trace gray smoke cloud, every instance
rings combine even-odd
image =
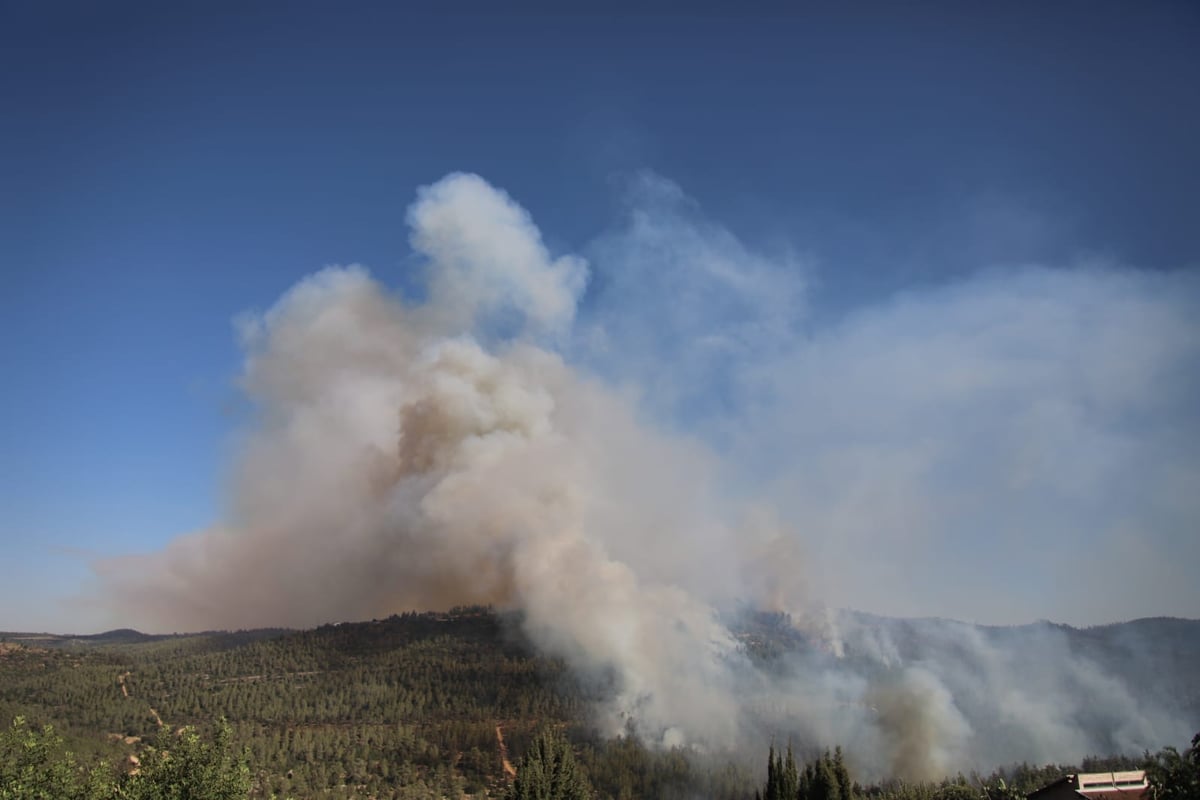
[[[600,729],[615,734],[630,725],[649,741],[715,749],[792,731],[814,744],[844,744],[862,755],[864,774],[930,777],[969,765],[1081,757],[1106,744],[1137,750],[1184,738],[1191,720],[1142,704],[1122,683],[1049,632],[1035,642],[1045,667],[1023,669],[1019,647],[996,643],[971,626],[942,622],[904,633],[824,604],[917,614],[950,597],[977,619],[1019,596],[1073,609],[1033,586],[1054,568],[1027,548],[1053,530],[1052,556],[1080,552],[1089,575],[1130,574],[1123,542],[1167,542],[1194,556],[1200,462],[1178,439],[1196,432],[1198,341],[1196,279],[1184,274],[1148,276],[1116,268],[994,273],[861,312],[827,331],[806,328],[804,264],[757,254],[703,216],[677,188],[652,175],[639,180],[625,225],[595,241],[584,257],[552,255],[526,210],[477,176],[455,173],[420,191],[407,216],[413,249],[425,262],[427,292],[419,300],[400,296],[359,266],[327,268],[294,286],[270,309],[239,321],[246,358],[239,385],[255,410],[235,457],[226,512],[214,528],[175,539],[162,553],[108,560],[97,568],[121,621],[161,630],[310,625],[476,602],[520,610],[530,639],[585,674],[611,677],[616,697],[596,713]],[[784,611],[815,647],[766,670],[755,664],[727,621],[732,610],[746,606]],[[1170,577],[1177,555],[1152,544],[1131,572],[1157,567],[1155,608],[1195,608],[1196,586]],[[963,561],[1012,550],[1027,573],[964,578],[946,570],[954,550]],[[1085,727],[1096,718],[1116,731],[1107,741]],[[1088,609],[1115,617],[1136,604]],[[923,654],[904,652],[914,635],[928,645]]]

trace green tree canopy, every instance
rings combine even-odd
[[[1191,739],[1191,746],[1181,754],[1173,747],[1168,746],[1148,758],[1145,767],[1147,779],[1151,789],[1150,796],[1156,800],[1200,800],[1200,731]]]
[[[81,796],[80,772],[71,753],[63,751],[63,741],[48,724],[41,730],[30,728],[23,717],[17,715],[9,728],[0,733],[0,800],[65,800]]]
[[[571,747],[564,737],[550,729],[544,729],[534,740],[518,765],[517,773],[508,795],[509,800],[586,800],[591,797],[591,787],[576,762]]]
[[[24,718],[17,716],[9,728],[0,734],[0,800],[245,800],[250,792],[249,768],[244,757],[236,757],[231,753],[229,727],[223,720],[215,726],[211,740],[205,739],[193,728],[184,728],[175,733],[162,732],[155,745],[144,752],[139,769],[117,778],[103,762],[87,772],[81,769],[70,752],[64,751],[62,739],[50,725],[38,730],[29,727]]]
[[[852,780],[846,767],[840,746],[831,754],[827,749],[823,755],[807,763],[803,770],[798,770],[790,744],[785,757],[771,747],[768,757],[768,781],[759,796],[764,800],[854,800],[855,794]]]
[[[247,797],[251,787],[250,772],[245,755],[238,756],[233,753],[230,742],[231,732],[227,722],[222,718],[213,728],[211,741],[205,740],[194,727],[185,727],[174,733],[162,732],[155,744],[144,753],[139,771],[129,777],[122,796],[131,800],[241,800]]]

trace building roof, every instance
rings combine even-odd
[[[1072,791],[1076,796],[1090,800],[1142,800],[1149,797],[1148,784],[1143,770],[1097,773],[1084,773],[1068,775],[1028,795],[1029,800],[1052,794],[1057,795],[1064,791]]]

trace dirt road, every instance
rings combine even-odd
[[[127,671],[117,676],[117,681],[123,696],[128,699],[130,696],[126,683],[126,678],[131,676],[131,672]],[[148,708],[149,713],[155,720],[159,728],[165,728],[165,724],[159,714],[152,706]]]
[[[497,723],[496,730],[496,734],[502,766],[505,773],[509,778],[515,778],[517,773],[508,757],[508,751],[502,733],[502,726]]]

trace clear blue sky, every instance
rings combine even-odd
[[[627,178],[648,169],[680,186],[709,218],[760,252],[794,252],[805,265],[809,326],[833,325],[900,292],[940,286],[999,263],[1067,264],[1092,257],[1154,275],[1175,275],[1200,265],[1200,8],[1192,2],[925,3],[697,4],[686,14],[593,4],[230,3],[10,2],[0,4],[0,429],[0,628],[72,627],[74,610],[61,603],[87,583],[89,557],[159,549],[176,534],[203,528],[220,514],[223,469],[241,405],[231,382],[241,361],[230,321],[243,310],[267,307],[297,279],[327,264],[363,262],[394,286],[414,282],[403,214],[417,188],[455,170],[477,172],[528,208],[554,252],[585,252],[619,221]],[[1163,612],[1198,615],[1200,608],[1172,607]]]

